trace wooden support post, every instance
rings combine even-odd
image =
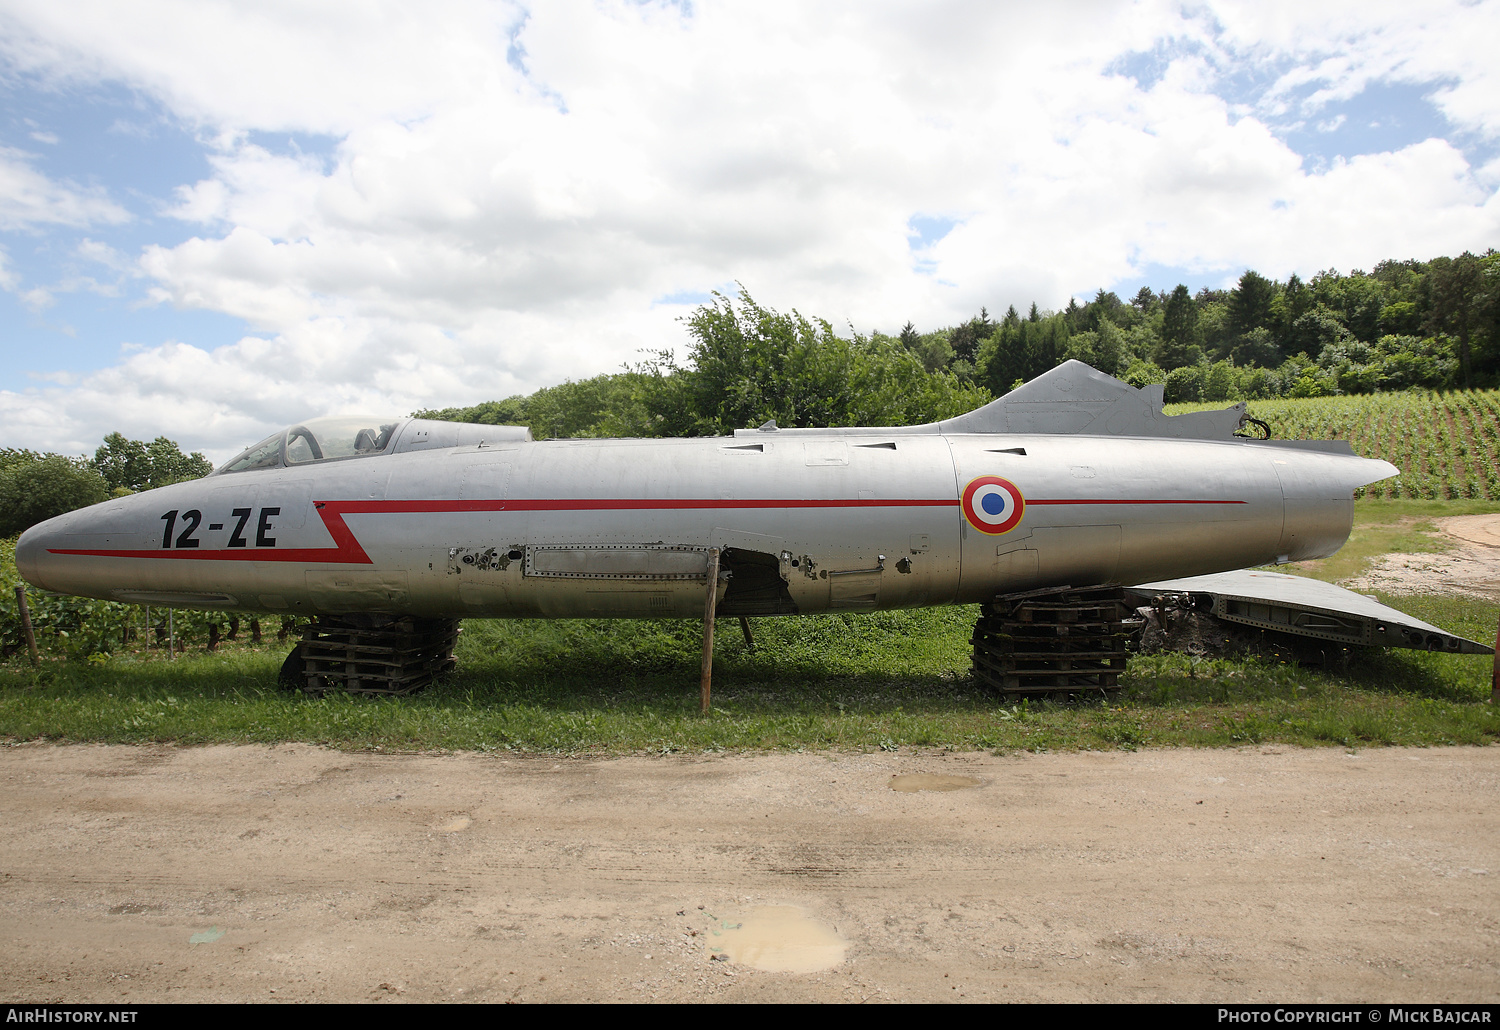
[[[1492,677],[1492,689],[1491,704],[1500,705],[1500,625],[1497,625],[1496,650],[1493,666]]]
[[[712,664],[713,658],[713,638],[720,552],[718,548],[711,548],[708,553],[707,568],[707,584],[705,604],[701,677],[701,712],[706,715],[710,710]]]
[[[747,648],[753,649],[755,645],[748,618],[740,615],[739,619],[740,625]]]
[[[24,585],[18,585],[15,589],[17,599],[19,616],[23,633],[29,652],[31,665],[38,666],[39,658]]]

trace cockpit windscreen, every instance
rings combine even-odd
[[[346,415],[314,419],[295,425],[252,446],[219,469],[220,474],[337,459],[369,456],[384,453],[389,447],[401,419]]]

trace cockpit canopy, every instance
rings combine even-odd
[[[460,446],[484,447],[532,440],[528,427],[449,423],[418,419],[361,415],[339,415],[308,420],[281,431],[249,447],[215,472],[221,474],[303,465],[310,463],[375,456],[382,454]]]
[[[252,446],[218,470],[224,473],[302,464],[307,462],[369,456],[386,452],[402,419],[344,415],[312,419],[279,432]]]

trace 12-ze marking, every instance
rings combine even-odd
[[[197,548],[202,545],[195,535],[203,519],[201,511],[195,509],[182,512],[174,509],[159,516],[165,523],[161,547],[165,549],[178,548]],[[276,547],[276,538],[269,535],[272,528],[271,518],[281,513],[280,507],[266,507],[261,509],[256,527],[255,547]],[[232,510],[232,515],[236,520],[227,545],[235,548],[248,546],[244,533],[252,513],[251,508],[237,508]],[[173,536],[179,513],[185,525],[173,542]],[[218,528],[218,523],[210,528]]]

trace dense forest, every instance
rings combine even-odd
[[[654,354],[630,369],[473,406],[423,411],[422,416],[471,422],[528,425],[537,437],[718,435],[774,419],[782,426],[908,424],[943,418],[971,409],[1072,358],[1138,386],[1162,382],[1168,402],[1225,401],[1500,385],[1500,255],[1492,248],[1482,255],[1381,262],[1370,272],[1326,270],[1304,282],[1295,274],[1279,282],[1247,269],[1232,289],[1141,291],[1127,301],[1102,288],[1085,304],[1071,298],[1063,311],[1041,310],[1034,302],[1023,316],[1012,306],[997,321],[985,307],[965,323],[925,332],[909,322],[899,332],[839,337],[827,321],[761,307],[742,287],[737,299],[718,295],[684,320],[691,341],[682,364],[670,350]]]

